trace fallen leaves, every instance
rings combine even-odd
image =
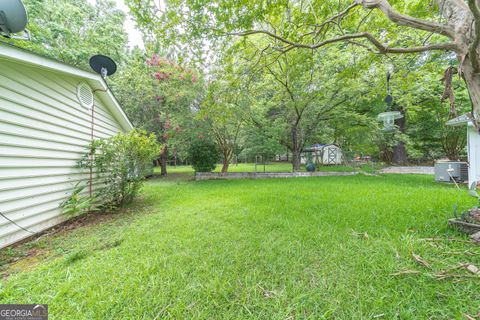
[[[433,268],[431,263],[417,254],[412,253],[412,257],[415,262],[419,265],[425,268],[431,270],[424,272],[417,270],[409,269],[405,269],[395,273],[390,274],[390,276],[422,275],[430,276],[437,280],[452,279],[456,279],[456,281],[460,281],[466,279],[480,279],[480,268],[475,265],[471,263],[461,263],[447,268],[434,273],[432,273]],[[467,272],[460,273],[459,270],[464,270]]]
[[[465,264],[462,266],[470,272],[476,275],[479,275],[480,273],[480,269],[474,265],[472,264]]]
[[[395,273],[389,275],[393,276],[397,276],[408,275],[412,275],[421,274],[421,272],[417,270],[402,270],[402,271]]]
[[[425,260],[418,255],[414,253],[412,253],[412,256],[414,259],[418,264],[423,266],[429,269],[431,269],[431,265]]]
[[[259,284],[257,285],[262,292],[262,295],[266,298],[272,298],[278,294],[274,291],[268,290],[264,288],[260,285]]]
[[[444,242],[442,241],[451,242],[458,242],[467,243],[471,243],[471,241],[467,240],[452,238],[423,238],[418,240],[421,240],[419,241],[437,242]]]
[[[365,240],[369,239],[369,236],[367,232],[358,232],[354,230],[352,230],[352,236],[362,239],[366,239]]]

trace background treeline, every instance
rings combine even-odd
[[[316,143],[334,143],[343,148],[346,158],[369,155],[374,159],[388,163],[422,163],[445,157],[456,159],[465,157],[466,129],[445,126],[446,121],[471,109],[470,101],[462,80],[454,74],[451,82],[456,99],[440,101],[445,92],[444,73],[450,67],[456,65],[456,58],[448,53],[436,52],[402,55],[376,55],[353,43],[340,43],[317,50],[298,49],[280,53],[261,36],[239,37],[221,37],[202,43],[193,42],[188,47],[179,39],[177,43],[166,41],[168,35],[146,28],[137,14],[137,20],[144,33],[145,49],[128,47],[128,38],[123,28],[126,15],[109,0],[98,0],[94,6],[85,0],[56,1],[52,0],[25,0],[30,20],[28,27],[32,35],[32,41],[3,40],[88,70],[88,57],[99,53],[111,56],[119,65],[118,72],[107,81],[135,126],[155,134],[162,147],[157,159],[164,175],[168,164],[188,163],[188,151],[192,143],[202,141],[213,142],[217,145],[224,172],[233,161],[254,161],[256,157],[273,160],[276,155],[288,153],[294,170],[300,169],[300,153],[304,148]],[[387,92],[387,71],[391,74],[390,89],[394,100],[391,108],[404,113],[404,119],[397,121],[398,128],[394,133],[384,132],[375,117],[389,108],[384,101]],[[281,18],[270,22],[282,26]]]

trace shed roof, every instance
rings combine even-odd
[[[326,147],[334,147],[340,149],[340,147],[335,144],[314,144],[309,147],[307,147],[302,151],[307,152],[311,152],[315,151],[320,150]]]
[[[466,113],[462,115],[461,115],[446,122],[446,125],[453,126],[459,126],[467,124],[469,124],[472,122],[470,113]]]
[[[117,120],[121,126],[125,131],[129,131],[133,129],[133,126],[105,81],[101,76],[95,73],[86,71],[81,69],[64,63],[48,57],[43,56],[7,43],[0,42],[0,59],[8,60],[27,65],[34,66],[38,68],[48,70],[81,78],[89,83],[93,89],[101,90],[100,93],[104,90],[103,94],[99,94],[100,98],[105,104],[109,110]]]

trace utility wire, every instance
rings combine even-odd
[[[4,215],[1,211],[0,214],[3,218],[4,218],[12,223],[16,226],[23,230],[32,234],[36,234],[36,232],[34,232],[23,227],[18,224]]]

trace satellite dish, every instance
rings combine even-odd
[[[102,55],[96,55],[92,57],[91,57],[89,61],[89,63],[91,67],[95,72],[99,74],[104,78],[108,76],[112,75],[116,72],[117,68],[116,63],[110,58],[106,56]]]
[[[24,31],[26,27],[28,20],[26,10],[21,0],[0,0],[0,31],[3,35],[8,37],[12,33],[16,33]]]

